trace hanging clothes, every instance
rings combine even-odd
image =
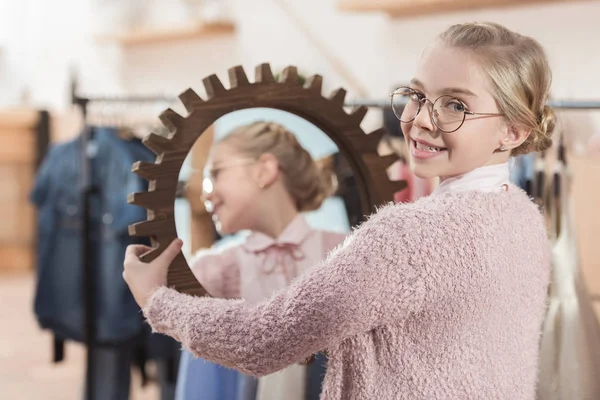
[[[532,195],[532,186],[534,178],[534,167],[535,157],[534,153],[530,153],[510,158],[510,172],[511,170],[510,178],[512,183],[513,183],[525,191],[530,195]]]
[[[574,226],[574,218],[570,186],[571,179],[570,170],[559,163],[558,175],[560,179],[561,231],[552,249],[553,259],[553,272],[549,296],[549,307],[544,321],[540,347],[540,367],[538,389],[538,400],[575,400],[600,399],[600,327],[592,307],[591,300],[580,270],[577,241]]]
[[[94,129],[95,153],[92,168],[92,184],[96,189],[90,199],[92,252],[88,265],[81,265],[81,251],[83,244],[80,178],[80,168],[81,141],[78,139],[51,147],[37,175],[31,198],[38,210],[37,282],[34,305],[35,314],[42,328],[49,329],[64,338],[84,342],[84,303],[81,285],[84,268],[93,268],[96,287],[96,338],[98,343],[117,344],[125,342],[139,335],[143,326],[138,307],[122,278],[122,259],[127,245],[141,241],[128,235],[128,225],[146,219],[145,209],[127,204],[126,198],[129,193],[145,190],[145,182],[130,171],[135,160],[153,161],[154,154],[140,150],[144,145],[122,141],[109,129]]]

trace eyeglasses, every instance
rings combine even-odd
[[[203,170],[203,193],[204,195],[212,193],[214,189],[214,184],[218,177],[221,171],[233,167],[252,164],[257,160],[253,158],[246,158],[242,159],[234,160],[230,162],[221,164],[216,167],[208,167]]]
[[[431,103],[430,113],[432,121],[439,130],[446,133],[451,133],[457,131],[463,124],[467,115],[500,116],[505,115],[498,113],[478,113],[467,111],[466,105],[460,100],[449,95],[443,95],[439,97],[433,102],[429,100],[421,93],[409,87],[399,87],[390,94],[392,109],[395,115],[401,122],[406,123],[413,122],[421,110],[423,104],[428,102]]]

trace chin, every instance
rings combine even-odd
[[[222,236],[233,234],[237,232],[239,230],[226,223],[222,223],[218,220],[215,224],[218,233]]]
[[[235,232],[232,232],[226,228],[223,228],[223,226],[221,223],[217,222],[215,225],[217,231],[220,236],[226,236],[231,234]]]
[[[240,231],[246,229],[238,223],[232,222],[230,218],[224,218],[220,219],[215,215],[213,215],[213,221],[218,233],[222,236],[234,234]]]
[[[227,223],[224,223],[220,220],[219,219],[216,214],[212,214],[212,220],[219,235],[224,236],[230,234]]]
[[[426,166],[419,163],[412,161],[410,165],[411,170],[415,176],[421,179],[431,179],[440,176],[440,169],[432,166]]]

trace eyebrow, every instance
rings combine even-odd
[[[461,94],[469,96],[477,97],[477,95],[471,91],[467,89],[463,88],[445,88],[440,91],[441,94]],[[411,84],[418,86],[424,89],[425,87],[418,79],[414,78],[411,80]]]

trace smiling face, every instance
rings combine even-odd
[[[505,162],[508,158],[508,152],[497,152],[510,131],[503,117],[491,115],[466,115],[464,123],[459,129],[451,133],[446,133],[439,129],[432,120],[432,103],[441,96],[448,95],[460,101],[460,103],[443,100],[451,97],[444,97],[437,105],[442,104],[454,113],[462,113],[462,103],[468,111],[479,113],[501,113],[491,93],[488,80],[472,54],[466,50],[437,43],[425,51],[415,77],[411,82],[411,87],[420,99],[427,98],[432,102],[423,102],[419,113],[413,121],[402,124],[402,129],[409,143],[411,168],[418,177],[425,178],[439,177],[443,179],[465,173],[482,166]]]
[[[257,214],[257,203],[261,198],[261,190],[256,181],[256,161],[238,151],[227,143],[218,143],[213,149],[211,156],[211,161],[207,167],[208,175],[205,179],[205,192],[204,197],[210,204],[209,209],[212,213],[218,230],[222,234],[228,234],[247,229],[254,229],[255,222],[252,217]]]

